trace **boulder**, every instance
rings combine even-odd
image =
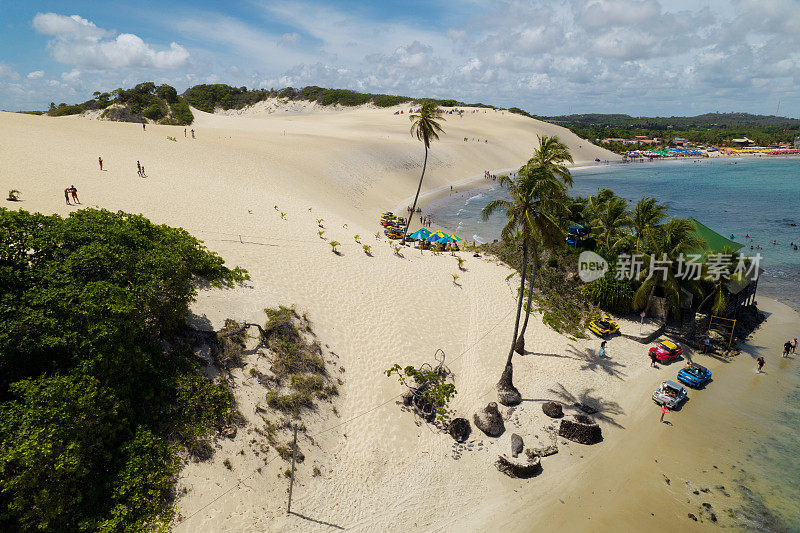
[[[601,429],[593,419],[586,415],[575,415],[572,420],[568,419],[562,419],[558,431],[558,435],[569,440],[583,444],[594,444],[602,441]]]
[[[522,462],[516,462],[503,455],[497,457],[495,464],[498,470],[513,478],[529,478],[537,474],[541,471],[541,467],[540,458],[536,457],[528,461]]]
[[[530,458],[537,457],[546,457],[558,453],[558,447],[555,445],[550,445],[550,446],[538,448],[531,450],[530,449],[526,451],[526,455]]]
[[[563,412],[562,405],[559,403],[554,401],[550,401],[542,404],[542,410],[548,417],[555,418],[563,418]]]
[[[491,402],[483,409],[474,414],[474,422],[476,426],[487,435],[493,437],[499,437],[505,430],[503,419],[499,412],[497,404],[495,402]]]
[[[449,429],[449,434],[458,442],[465,442],[471,433],[471,427],[469,421],[464,418],[456,418],[450,422]]]
[[[515,459],[523,451],[524,447],[524,442],[521,436],[515,433],[511,435],[511,445],[512,455]]]

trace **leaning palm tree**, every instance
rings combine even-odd
[[[496,210],[505,209],[508,221],[501,232],[502,237],[506,242],[511,241],[516,229],[521,230],[522,250],[522,260],[521,279],[513,339],[504,370],[497,385],[499,400],[503,405],[518,405],[521,401],[521,395],[513,384],[513,371],[512,360],[518,335],[524,294],[528,262],[528,253],[532,235],[540,226],[542,232],[548,235],[556,235],[560,231],[557,223],[550,213],[549,204],[556,198],[565,196],[565,185],[554,176],[548,174],[540,169],[534,169],[525,165],[520,170],[515,180],[502,175],[498,181],[501,186],[507,190],[511,200],[493,200],[482,211],[482,219],[487,220]]]
[[[432,101],[427,101],[422,104],[417,114],[410,114],[408,118],[412,121],[411,134],[423,143],[425,148],[425,152],[422,172],[410,214],[403,233],[402,244],[405,244],[406,236],[415,211],[425,172],[427,163],[428,152],[431,142],[439,139],[439,133],[445,133],[438,121],[445,121],[437,104]]]
[[[656,199],[652,197],[643,197],[636,205],[631,215],[632,228],[636,236],[636,244],[635,248],[636,252],[640,252],[640,242],[646,230],[657,226],[661,223],[666,216],[666,205],[658,203]]]
[[[648,313],[651,307],[656,288],[661,287],[670,306],[676,314],[679,308],[681,292],[683,287],[694,293],[701,294],[699,283],[695,280],[681,280],[676,276],[678,263],[681,254],[688,254],[705,246],[705,240],[695,234],[697,228],[690,219],[674,218],[662,225],[645,231],[644,247],[648,253],[643,257],[645,269],[642,273],[643,281],[634,296],[634,307]],[[663,271],[655,272],[656,262],[664,267]]]
[[[572,163],[573,159],[566,144],[561,141],[557,136],[537,136],[540,144],[539,148],[535,150],[533,156],[527,163],[528,166],[541,169],[550,175],[558,177],[562,182],[568,186],[573,186],[573,180],[570,172],[564,163]]]

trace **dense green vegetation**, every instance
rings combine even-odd
[[[229,286],[246,278],[246,272],[225,267],[222,260],[184,230],[156,225],[141,216],[85,208],[65,218],[0,209],[0,531],[137,531],[154,528],[170,518],[169,499],[177,471],[179,450],[209,451],[205,436],[237,419],[233,396],[225,382],[207,380],[185,335],[188,309],[196,294],[196,279]]]
[[[791,142],[795,137],[800,136],[800,119],[742,113],[710,113],[691,117],[633,117],[622,114],[590,114],[538,117],[543,120],[567,127],[581,137],[597,143],[604,138],[620,138],[631,139],[642,134],[650,138],[663,138],[670,141],[675,137],[685,138],[695,143],[707,145],[722,146],[729,145],[731,139],[747,137],[759,145],[767,145],[778,142]],[[624,145],[618,148],[629,150],[631,145]]]
[[[85,111],[98,110],[104,110],[101,116],[110,120],[133,122],[145,122],[145,118],[162,124],[177,125],[184,125],[191,124],[194,118],[186,101],[178,95],[176,89],[168,85],[164,84],[157,86],[152,82],[143,82],[130,89],[119,88],[109,93],[95,92],[92,99],[80,104],[70,105],[63,103],[56,105],[51,103],[47,114],[51,116],[62,116],[79,114]]]

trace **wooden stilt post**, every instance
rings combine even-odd
[[[294,434],[292,450],[292,458],[291,473],[288,502],[287,514],[291,514],[291,506],[293,486],[295,474],[295,461],[297,442],[297,426],[295,423],[294,428]]]

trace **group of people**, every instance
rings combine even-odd
[[[430,217],[428,216],[420,216],[420,222],[423,226],[424,227],[431,227],[432,225],[432,221]]]
[[[67,205],[74,205],[70,201],[70,195],[75,205],[80,204],[77,193],[77,189],[73,184],[69,187],[64,189],[65,200]]]
[[[464,142],[469,142],[470,140],[479,142],[482,140],[473,138],[471,139],[467,137],[465,137],[463,138]],[[488,140],[486,139],[483,140],[484,143],[488,143]]]
[[[496,181],[497,177],[496,175],[492,174],[488,171],[488,170],[484,172],[484,179],[494,181]]]
[[[145,168],[137,159],[137,172],[139,176],[143,178],[147,177],[145,173]]]

